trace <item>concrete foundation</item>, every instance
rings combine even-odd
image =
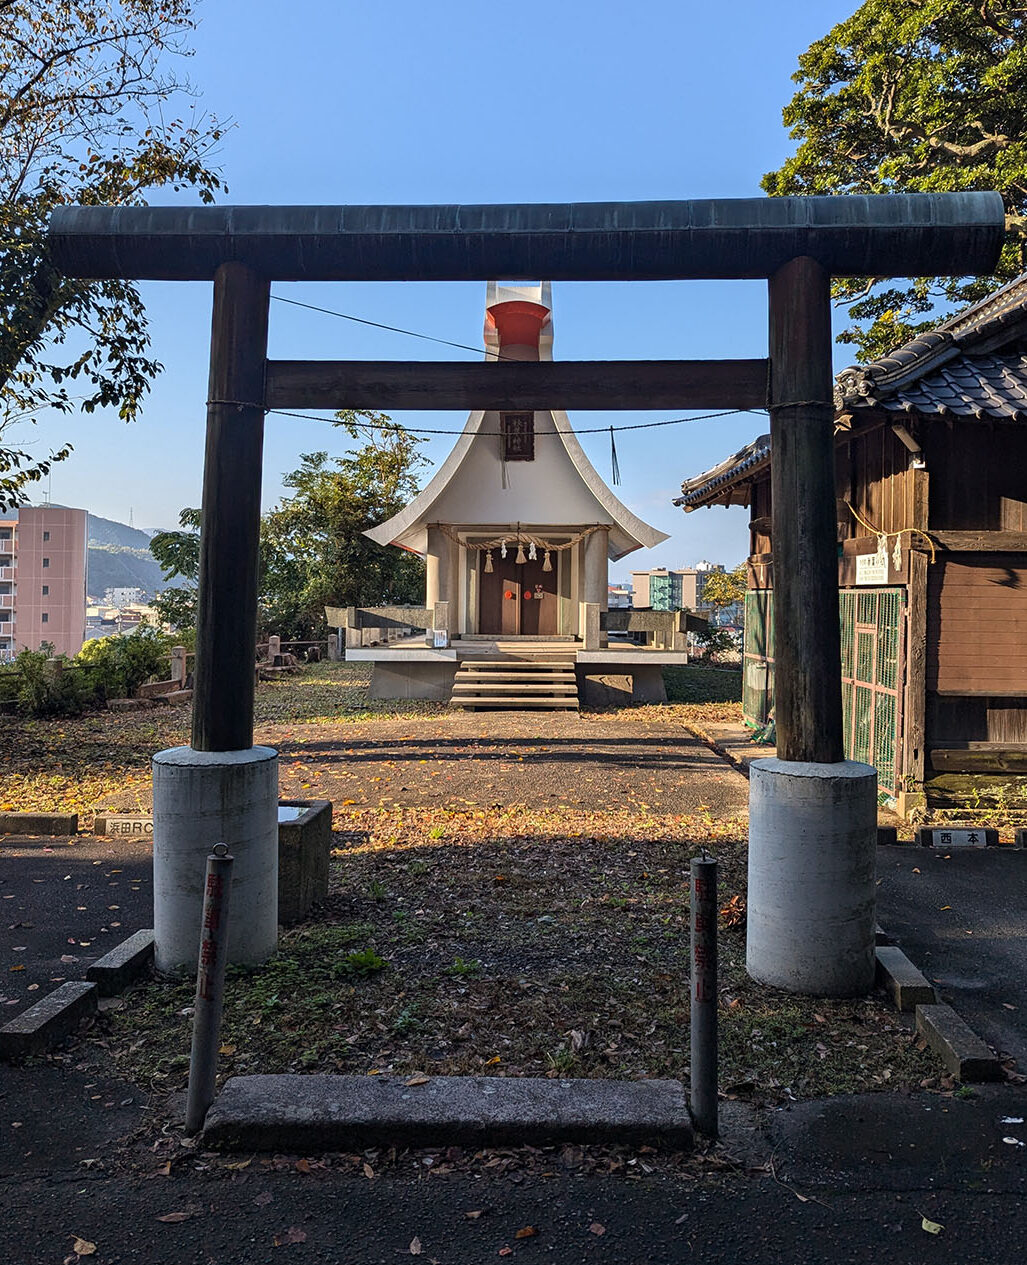
[[[829,764],[787,762],[774,758],[755,761],[750,766],[750,814],[747,921],[747,970],[754,979],[788,991],[807,995],[854,996],[869,993],[875,979],[875,902],[877,810],[877,777],[875,768],[851,761]]]
[[[200,752],[186,746],[158,752],[153,759],[154,840],[154,924],[156,969],[167,973],[193,973],[197,964],[206,857],[215,843],[225,842],[234,857],[228,959],[231,963],[256,964],[265,961],[276,949],[278,920],[278,784],[277,751],[259,746],[244,751]]]
[[[422,699],[441,702],[449,702],[458,665],[455,659],[449,662],[388,663],[376,661],[373,666],[369,695],[372,699]]]

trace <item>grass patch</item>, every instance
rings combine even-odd
[[[744,896],[745,854],[742,822],[615,812],[507,810],[447,811],[445,839],[431,840],[427,828],[439,814],[422,810],[360,812],[348,824],[370,831],[367,845],[345,848],[333,861],[331,899],[316,919],[285,934],[277,957],[260,971],[233,973],[226,1002],[220,1073],[302,1071],[615,1077],[688,1076],[688,859],[704,841],[721,860],[721,905],[735,899],[721,932],[722,1085],[737,1094],[771,1101],[880,1088],[915,1086],[938,1070],[896,1016],[876,1001],[800,1000],[754,984],[744,972],[744,924],[737,916]],[[155,982],[138,988],[124,1010],[104,1015],[97,1034],[124,1073],[176,1091],[185,1079],[192,985]]]
[[[669,703],[736,703],[740,705],[742,693],[742,676],[739,670],[727,668],[713,668],[688,665],[670,665],[664,667],[663,674]]]

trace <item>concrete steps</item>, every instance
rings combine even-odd
[[[469,709],[483,708],[511,710],[538,709],[578,709],[579,703],[575,669],[573,661],[540,662],[534,658],[530,660],[465,660],[460,664],[453,684],[450,707]]]

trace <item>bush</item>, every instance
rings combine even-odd
[[[93,694],[100,704],[110,699],[131,697],[142,683],[166,670],[172,639],[150,626],[142,626],[130,634],[111,636],[88,641],[74,661],[89,668],[88,675]]]
[[[52,646],[45,646],[38,651],[24,650],[16,657],[15,666],[18,673],[16,700],[19,712],[34,717],[79,715],[88,701],[88,685],[80,679],[84,674],[77,672],[65,672],[61,669],[69,661],[63,656],[56,660],[52,659]]]

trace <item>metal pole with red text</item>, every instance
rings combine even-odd
[[[704,857],[691,859],[690,925],[691,933],[691,997],[690,1001],[691,1041],[690,1059],[691,1109],[695,1128],[710,1139],[718,1137],[718,1102],[717,965],[717,861]]]
[[[228,939],[228,926],[233,859],[224,843],[217,843],[207,859],[200,941],[185,1127],[188,1135],[199,1132],[215,1096],[216,1063],[219,1045]]]

